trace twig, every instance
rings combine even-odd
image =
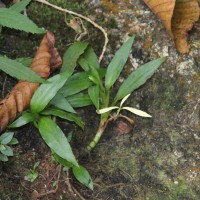
[[[75,194],[72,188],[69,178],[69,172],[67,171],[66,173],[67,177],[65,178],[65,182],[68,188],[69,192],[73,195],[75,195]]]
[[[78,195],[78,197],[82,200],[87,200],[75,189],[72,185],[72,188],[76,195]]]
[[[123,183],[116,183],[114,184],[113,184],[105,186],[104,190],[105,189],[108,189],[114,187],[126,186],[130,186],[133,184]]]
[[[61,173],[62,166],[60,164],[59,167],[58,171],[59,170],[58,172],[57,183],[57,184],[55,189],[53,190],[51,190],[47,192],[38,194],[37,197],[38,198],[48,195],[54,193],[56,193],[58,189],[58,185]]]
[[[63,9],[62,7],[59,7],[46,1],[47,0],[35,0],[35,1],[45,4],[58,10],[72,15],[76,16],[85,20],[90,23],[95,27],[98,29],[103,33],[105,40],[101,55],[100,54],[99,61],[100,63],[102,59],[106,50],[108,42],[108,37],[106,32],[103,28],[93,21],[87,17],[78,13],[72,11],[67,9]]]
[[[86,200],[75,188],[71,185],[69,177],[69,173],[67,170],[67,179],[66,177],[65,182],[67,186],[70,193],[75,196],[77,195],[81,200]]]
[[[50,179],[46,185],[46,187],[48,187],[52,181],[56,176],[58,173],[59,170],[60,172],[60,165],[58,165],[56,171],[52,177]],[[49,171],[49,170],[48,169],[48,171]]]
[[[7,79],[7,75],[6,75],[4,80],[2,92],[2,98],[4,98],[5,87]]]

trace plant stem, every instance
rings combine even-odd
[[[110,113],[111,112],[107,112],[107,113],[101,115],[101,119],[98,130],[97,130],[96,134],[93,139],[87,146],[85,149],[86,152],[88,153],[96,146],[105,130],[109,122],[113,120],[114,119],[116,118],[111,116],[109,119]]]
[[[105,113],[101,115],[101,119],[100,122],[99,127],[96,134],[93,139],[87,146],[85,150],[88,153],[96,146],[100,139],[109,122],[113,120],[115,118],[111,117],[109,118],[111,112],[106,112],[108,113]],[[103,88],[104,89],[101,89],[100,95],[103,100],[101,107],[101,108],[105,108],[108,107],[109,103],[110,95],[110,91]]]
[[[106,127],[107,127],[108,121],[106,118],[105,120],[101,120],[100,125],[99,123],[99,127],[95,136],[91,142],[89,143],[85,149],[85,150],[88,154],[96,145],[99,141]]]

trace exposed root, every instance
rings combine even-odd
[[[58,167],[58,170],[56,171],[57,175],[58,173],[57,180],[56,188],[52,190],[48,191],[44,193],[38,193],[37,191],[33,191],[32,195],[31,196],[31,200],[34,200],[40,198],[44,196],[46,196],[53,193],[56,193],[59,187],[59,183],[58,185],[60,179],[62,167],[60,164]]]
[[[74,196],[78,196],[81,200],[86,200],[75,188],[71,185],[69,176],[69,172],[67,170],[67,176],[65,180],[65,182],[68,187],[69,192]]]
[[[35,1],[45,4],[58,10],[64,12],[78,17],[82,19],[83,19],[91,24],[102,32],[104,36],[105,41],[104,44],[102,51],[102,52],[99,58],[99,61],[100,63],[105,53],[107,46],[108,42],[108,38],[107,33],[104,28],[103,28],[89,18],[85,16],[80,14],[67,9],[63,9],[62,7],[59,7],[53,4],[52,4],[45,0],[35,0]]]

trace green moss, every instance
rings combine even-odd
[[[168,73],[163,73],[161,74],[157,74],[155,78],[154,76],[153,83],[152,85],[151,83],[148,91],[150,96],[150,98],[154,99],[154,106],[158,108],[156,109],[169,110],[178,110],[182,108],[186,103],[186,101],[184,98],[186,91],[187,93],[188,88],[188,84],[184,81],[183,81],[181,77],[176,77],[170,78]]]

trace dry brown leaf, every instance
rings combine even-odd
[[[192,30],[193,25],[199,18],[199,11],[198,0],[143,0],[148,6],[161,20],[167,30],[170,34],[174,40],[176,48],[180,53],[187,53],[189,50],[189,46],[187,42],[188,31]]]
[[[2,100],[0,102],[0,132],[6,128],[8,124],[14,120],[18,114],[24,111],[29,105],[32,97],[34,93],[39,86],[39,83],[33,83],[26,81],[19,81],[14,87],[10,93]],[[57,51],[54,47],[55,41],[54,36],[52,33],[48,32],[47,33],[42,40],[40,45],[32,62],[30,68],[40,76],[46,79],[48,78],[51,72],[55,70],[61,65],[62,61]]]

